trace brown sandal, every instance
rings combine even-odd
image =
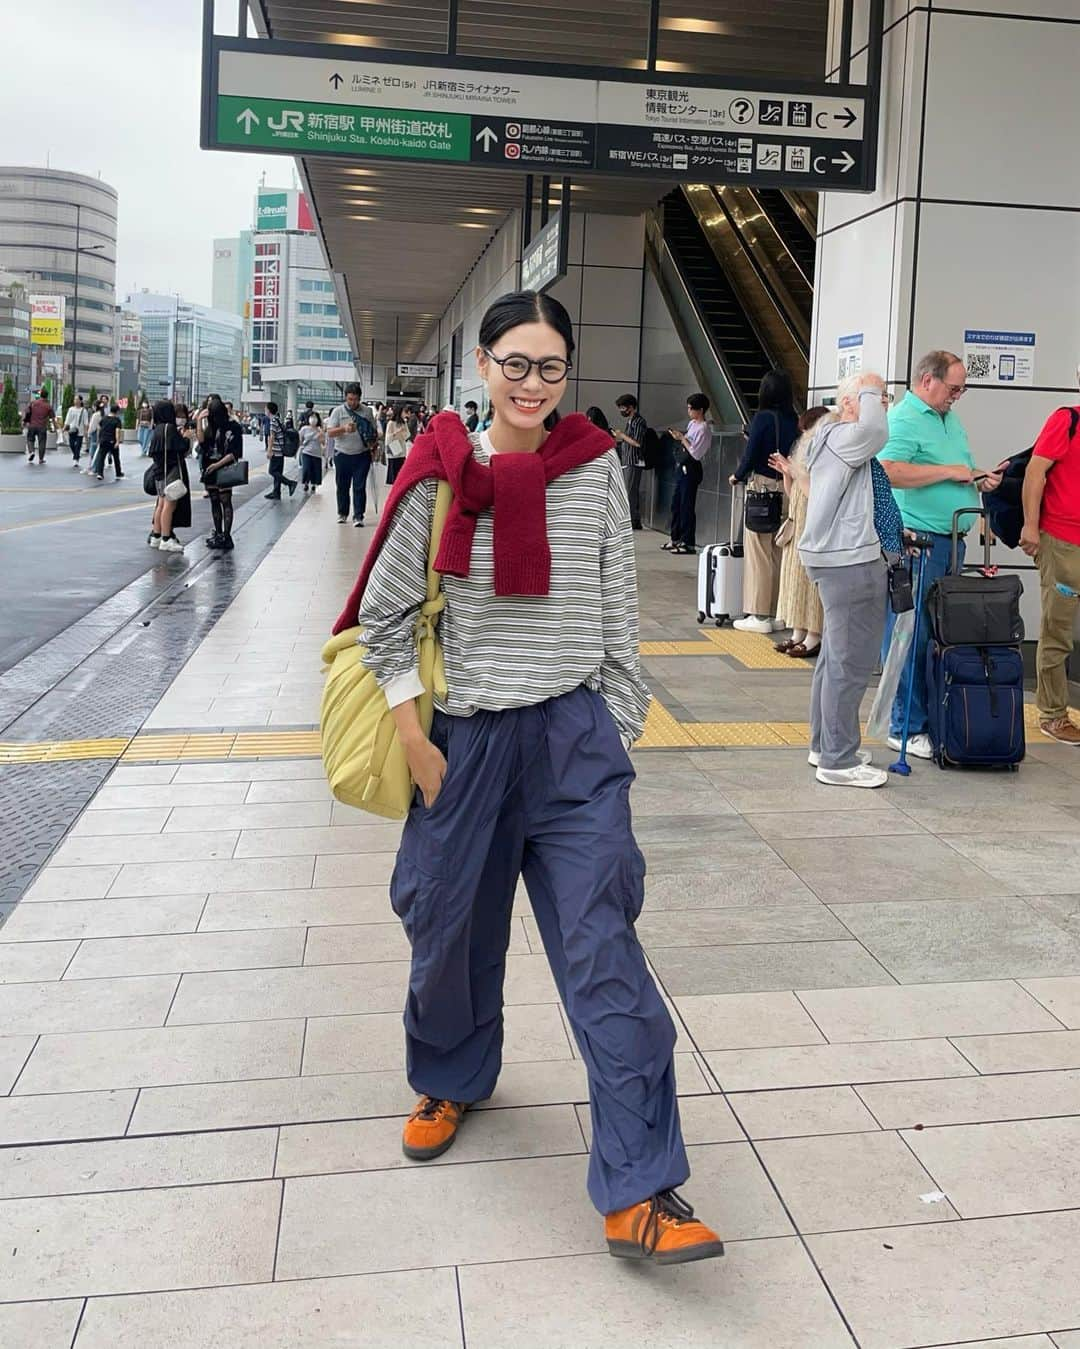
[[[796,658],[804,658],[813,659],[817,657],[820,651],[820,643],[809,649],[803,642],[793,644],[786,653],[789,657]]]
[[[793,639],[787,639],[782,642],[774,645],[777,653],[786,654],[790,654],[792,648],[799,644]]]

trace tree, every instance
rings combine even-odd
[[[136,399],[133,391],[129,391],[126,396],[126,405],[124,409],[123,420],[123,428],[126,430],[133,430],[136,426]]]
[[[87,404],[92,412],[98,402],[98,392],[95,385],[91,385],[87,397]]]
[[[75,393],[73,384],[69,383],[64,385],[62,396],[61,415],[61,419],[66,418],[67,413],[74,402]]]
[[[22,429],[15,389],[13,382],[10,377],[5,377],[2,397],[0,397],[0,433],[7,435],[19,435]]]

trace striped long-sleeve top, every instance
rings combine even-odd
[[[546,488],[547,526],[552,559],[550,587],[547,596],[496,596],[494,586],[493,517],[490,511],[478,515],[468,577],[443,576],[446,606],[439,623],[449,694],[436,705],[448,715],[468,716],[478,710],[498,710],[533,705],[584,685],[601,693],[626,743],[636,740],[642,732],[651,698],[640,669],[635,557],[627,497],[618,455],[612,451],[553,480]],[[433,478],[416,483],[403,499],[365,587],[359,618],[366,650],[365,663],[374,671],[392,707],[421,693],[413,632],[415,616],[426,595],[426,563],[437,485]],[[487,465],[493,452],[486,431],[471,436],[477,461]]]

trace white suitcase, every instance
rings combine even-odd
[[[708,617],[713,619],[717,627],[743,613],[743,581],[744,559],[741,527],[736,531],[736,502],[740,502],[739,519],[742,519],[741,494],[732,491],[729,541],[701,548],[699,555],[698,588],[698,623],[704,623]]]

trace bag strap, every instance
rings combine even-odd
[[[448,481],[439,480],[434,509],[427,564],[427,606],[440,599],[441,583],[441,574],[436,570],[435,566],[448,513],[452,500],[452,490]]]

